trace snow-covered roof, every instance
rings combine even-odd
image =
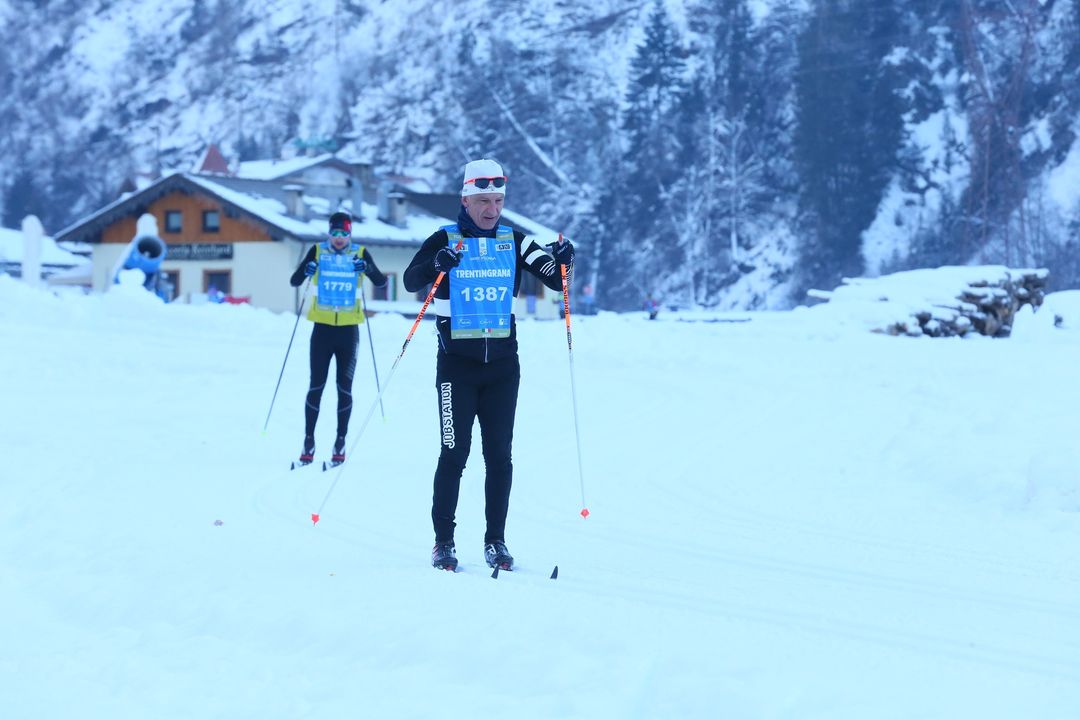
[[[276,199],[258,197],[230,189],[221,184],[197,175],[185,175],[188,180],[228,202],[272,224],[293,235],[304,238],[318,236],[324,232],[324,222],[314,220],[302,221],[287,214],[285,205]]]
[[[63,242],[82,241],[82,237],[72,237],[80,230],[100,224],[127,203],[140,196],[152,194],[156,188],[164,188],[173,178],[182,177],[182,173],[174,172],[165,174],[146,187],[131,193],[125,193],[115,200],[86,217],[62,229],[55,236]]]
[[[284,237],[306,242],[314,242],[325,238],[327,217],[339,207],[323,197],[308,194],[303,197],[310,219],[303,219],[289,214],[278,183],[246,179],[243,191],[228,186],[231,178],[217,178],[188,173],[171,173],[145,190],[121,198],[58,233],[57,237],[62,241],[93,239],[104,227],[147,206],[157,198],[180,189],[198,189],[236,208],[250,217],[277,229]],[[406,245],[417,246],[440,225],[452,222],[452,218],[430,217],[425,215],[409,214],[401,226],[379,221],[377,207],[364,203],[357,213],[348,197],[343,206],[361,218],[353,222],[353,234],[356,241],[371,244]]]
[[[318,209],[321,213],[319,218],[302,221],[287,214],[285,205],[277,199],[255,197],[250,194],[232,190],[207,178],[191,176],[192,181],[229,202],[298,237],[309,239],[321,239],[325,234],[327,227],[327,218],[332,211],[327,200],[316,197],[306,197],[305,201],[314,209]],[[449,220],[407,215],[404,226],[393,225],[377,219],[377,207],[364,203],[358,213],[351,206],[351,200],[345,200],[354,217],[359,215],[362,219],[354,219],[352,227],[353,237],[358,241],[376,242],[383,241],[417,244]]]
[[[237,177],[253,179],[270,180],[281,178],[304,170],[336,158],[333,154],[328,153],[312,157],[299,157],[286,160],[269,160],[247,161],[240,163],[236,173]]]
[[[380,179],[391,183],[409,191],[417,193],[432,193],[434,190],[430,182],[426,178],[411,175],[393,174],[381,174]]]
[[[87,262],[86,258],[80,256],[62,249],[58,246],[51,236],[43,236],[41,246],[41,261],[42,265],[63,266],[76,266]],[[23,261],[25,242],[23,234],[20,230],[0,228],[0,261],[19,263]]]
[[[57,244],[60,249],[80,256],[89,257],[92,253],[93,249],[93,245],[89,243],[74,241],[68,241],[66,242],[58,242]]]
[[[79,265],[58,271],[47,278],[47,284],[54,286],[79,286],[90,287],[92,284],[92,262],[86,261]]]
[[[455,222],[460,201],[456,196],[409,192],[404,193],[410,205],[419,212],[407,212],[400,226],[379,220],[377,206],[366,203],[355,209],[352,196],[333,201],[316,193],[302,195],[306,219],[290,213],[284,187],[279,181],[185,173],[171,173],[144,190],[126,195],[58,233],[56,237],[61,241],[96,241],[104,228],[123,218],[143,212],[157,199],[173,192],[204,192],[235,208],[252,219],[275,229],[270,235],[278,239],[292,239],[304,242],[317,242],[325,237],[328,215],[340,209],[350,210],[354,216],[353,234],[356,241],[371,244],[417,246],[440,226]],[[557,241],[558,233],[518,213],[504,210],[504,218],[512,225],[545,244]]]

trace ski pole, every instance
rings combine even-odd
[[[568,347],[573,412],[575,435],[576,440],[582,509],[580,513],[586,520],[590,513],[586,506],[580,435],[578,417],[575,382],[572,346],[571,319],[568,288],[567,265],[560,264],[562,283],[563,301]],[[561,232],[558,238],[559,245],[564,241]]]
[[[369,320],[367,316],[365,299],[363,290],[362,279],[361,280],[360,295],[362,311],[364,315],[367,328],[367,332],[369,337],[369,347],[371,351],[374,373],[376,381],[377,392],[379,393],[380,401],[379,405],[381,416],[385,422],[385,413],[383,405],[381,401],[381,389],[373,343],[372,333]]]
[[[304,292],[299,306],[297,312],[296,320],[285,355],[283,363],[264,425],[263,434],[265,434],[276,398],[278,393],[289,354],[293,343],[300,318],[310,290],[311,282],[310,276],[306,281]]]
[[[353,451],[361,438],[377,406],[381,403],[382,397],[389,385],[401,359],[404,355],[410,342],[446,273],[440,270],[417,316],[404,341],[401,351],[395,359],[387,376],[387,381],[382,387],[364,419],[356,436],[348,449],[348,455],[352,455]],[[314,527],[319,521],[323,510],[335,488],[344,469],[344,465],[340,465],[317,511],[310,515]],[[454,249],[460,250],[464,241],[460,239]]]

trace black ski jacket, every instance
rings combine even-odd
[[[490,362],[517,354],[516,323],[515,316],[511,314],[510,336],[503,338],[461,339],[451,339],[449,315],[436,312],[436,325],[438,333],[440,352],[466,357],[483,362]],[[514,230],[514,238],[517,249],[517,269],[513,290],[514,298],[518,295],[522,270],[528,271],[540,279],[546,287],[561,292],[562,280],[558,265],[545,248],[519,231]],[[448,237],[445,230],[440,229],[426,239],[404,273],[403,282],[405,289],[410,292],[417,292],[433,283],[439,273],[434,266],[434,258],[437,251],[448,246]],[[445,276],[435,293],[435,299],[449,303],[449,281]],[[496,230],[475,232],[459,223],[459,229],[464,237],[495,236]],[[573,264],[567,268],[567,281],[571,281]]]

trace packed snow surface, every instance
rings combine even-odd
[[[578,463],[566,327],[560,322],[520,321],[521,386],[514,444],[515,478],[506,540],[520,567],[493,580],[482,559],[483,469],[478,427],[462,486],[456,535],[462,573],[437,572],[429,566],[431,482],[440,443],[431,323],[426,320],[390,375],[413,319],[383,313],[369,322],[386,406],[379,412],[366,330],[361,332],[349,457],[341,472],[287,468],[300,451],[310,323],[301,319],[267,431],[262,430],[296,318],[237,305],[167,306],[128,284],[97,296],[53,296],[0,275],[0,399],[3,409],[0,482],[0,694],[5,718],[504,718],[1072,719],[1080,708],[1080,456],[1076,441],[1080,403],[1080,301],[1073,292],[1052,295],[1039,313],[1024,312],[1008,340],[900,338],[870,334],[862,322],[837,322],[837,307],[714,318],[602,314],[573,320],[573,354],[582,472]],[[331,388],[323,398],[316,458],[329,458],[336,400]]]

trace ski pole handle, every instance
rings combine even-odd
[[[440,271],[426,297],[421,309],[408,334],[404,342],[400,356],[404,354],[407,347],[434,297],[436,291],[446,274],[446,271]],[[460,250],[463,245],[463,238],[460,238],[454,250]]]
[[[572,353],[572,341],[568,283],[566,265],[560,264],[560,269],[562,284],[564,316],[567,332],[567,337],[568,347]],[[560,244],[564,242],[561,232],[558,237],[558,243]]]

